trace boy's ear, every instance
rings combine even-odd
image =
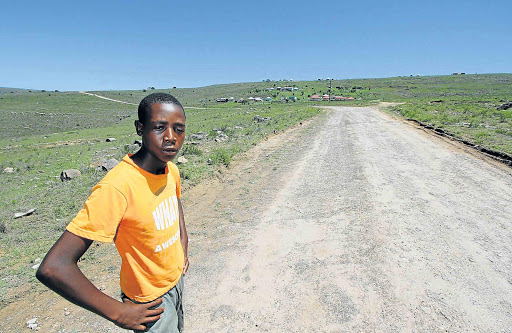
[[[136,131],[136,133],[140,136],[142,136],[142,131],[143,125],[139,120],[135,120],[134,123]]]

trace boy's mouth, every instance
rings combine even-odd
[[[168,154],[173,154],[177,153],[178,150],[176,148],[170,147],[165,147],[161,149],[163,150],[163,151]]]

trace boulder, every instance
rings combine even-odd
[[[101,166],[102,170],[106,171],[110,171],[113,168],[118,164],[119,164],[119,160],[118,162],[117,160],[112,158],[104,162]]]
[[[11,167],[7,167],[2,171],[5,173],[14,173],[15,171],[15,169]]]
[[[184,156],[180,156],[177,160],[177,163],[180,164],[184,164],[188,162],[188,161]]]
[[[136,144],[127,144],[125,145],[126,149],[125,147],[125,152],[127,151],[131,153],[134,153],[140,149],[140,146]]]
[[[215,137],[215,141],[218,142],[224,142],[228,140],[228,136],[226,134],[222,133],[223,134],[220,134]]]
[[[114,138],[106,138],[106,142],[112,142],[117,140]]]
[[[32,329],[36,329],[38,328],[37,321],[38,318],[36,317],[31,319],[26,322],[26,327]]]
[[[138,145],[140,148],[142,145],[142,140],[136,140],[132,143]]]
[[[506,110],[512,107],[512,102],[507,102],[502,104],[497,107],[498,110]]]
[[[61,173],[60,177],[61,181],[68,181],[74,178],[80,177],[81,176],[81,172],[79,170],[75,169],[70,169],[66,170],[63,170]]]
[[[197,132],[196,134],[192,134],[190,135],[190,139],[195,140],[202,140],[206,138],[206,134],[203,132]]]
[[[36,210],[37,209],[34,208],[30,209],[24,212],[19,212],[14,214],[14,218],[19,218],[25,216],[27,216],[33,214]]]
[[[260,123],[271,120],[271,117],[263,117],[259,115],[256,115],[253,119],[253,121],[258,121],[256,122]]]

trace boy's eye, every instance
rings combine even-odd
[[[179,133],[181,133],[185,132],[185,129],[183,128],[176,128],[175,131]]]

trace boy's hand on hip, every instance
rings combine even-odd
[[[123,298],[122,308],[117,320],[113,322],[118,326],[126,329],[137,330],[143,330],[146,328],[144,324],[151,322],[154,322],[160,319],[160,314],[164,312],[164,308],[150,309],[150,308],[161,304],[164,301],[160,298],[151,302],[142,304],[134,303],[130,300],[126,298]]]

